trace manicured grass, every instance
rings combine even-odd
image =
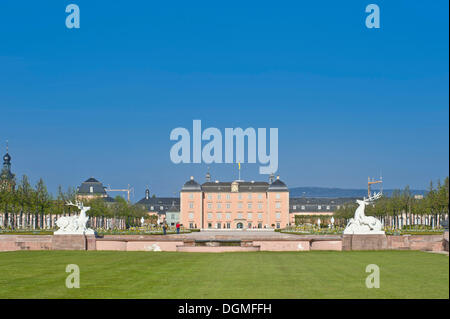
[[[244,253],[221,253],[118,252],[84,251],[20,251],[16,252],[0,252],[0,298],[271,298],[449,298],[449,259],[446,255],[409,251],[341,252],[266,252]],[[69,289],[64,286],[67,275],[65,271],[67,264],[77,264],[80,268],[81,289]],[[380,268],[381,288],[368,289],[365,285],[367,264],[377,264]]]

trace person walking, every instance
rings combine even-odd
[[[176,229],[178,235],[180,232],[180,225],[181,227],[180,223],[177,223],[176,225]]]
[[[163,224],[163,235],[167,235],[166,234],[167,227],[165,221]]]

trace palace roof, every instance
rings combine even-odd
[[[104,187],[102,183],[95,179],[95,178],[91,177],[84,182],[78,187],[77,192],[80,195],[106,195],[105,187]]]

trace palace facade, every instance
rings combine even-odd
[[[183,186],[180,193],[180,222],[187,228],[218,229],[225,229],[284,228],[290,224],[289,213],[289,191],[285,183],[278,178],[272,182],[249,182],[238,180],[231,182],[212,182],[208,181],[200,185],[192,177]]]

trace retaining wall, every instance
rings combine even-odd
[[[0,235],[0,251],[33,250],[102,250],[125,251],[152,251],[156,246],[163,251],[206,251],[210,250],[225,251],[230,251],[235,248],[221,248],[227,246],[206,247],[196,246],[194,240],[170,235],[171,236],[107,236],[98,239],[93,236],[75,235]],[[347,250],[403,250],[448,251],[448,231],[443,235],[405,235],[401,236],[367,235],[319,236],[300,236],[287,239],[261,238],[241,241],[241,247],[237,246],[239,251],[246,251],[246,247],[250,251],[254,251],[253,246],[262,251],[299,251],[322,250],[332,250],[336,251]],[[183,247],[199,247],[192,249],[187,249]]]

